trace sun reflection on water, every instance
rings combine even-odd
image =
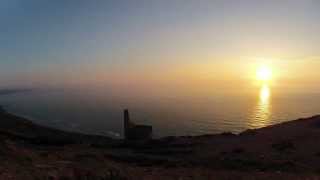
[[[255,109],[251,119],[250,118],[249,128],[259,128],[268,125],[271,113],[270,104],[270,99],[271,93],[270,88],[268,84],[265,84],[261,86],[258,103]]]
[[[261,105],[265,105],[264,106],[269,104],[270,93],[270,89],[268,85],[263,85],[260,91],[259,101]]]

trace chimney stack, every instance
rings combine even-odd
[[[129,113],[128,109],[125,109],[124,112],[124,135],[125,139],[127,139],[129,134],[128,134],[130,126],[130,120]]]

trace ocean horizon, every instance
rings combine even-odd
[[[57,90],[47,91],[32,91],[3,95],[0,96],[0,104],[8,111],[31,120],[35,123],[59,129],[84,133],[89,134],[95,134],[109,136],[115,138],[123,138],[123,110],[128,108],[130,112],[132,120],[137,123],[152,125],[154,129],[154,137],[199,135],[208,134],[213,134],[226,132],[239,133],[248,129],[254,129],[304,117],[308,117],[318,114],[320,109],[317,105],[317,101],[320,100],[320,94],[314,93],[294,93],[280,94],[272,93],[270,89],[265,89],[263,86],[260,91],[255,94],[238,93],[226,93],[222,96],[213,94],[206,97],[194,94],[194,96],[183,96],[175,95],[175,98],[163,96],[156,98],[147,96],[131,97],[129,96],[123,97],[113,94],[104,93],[100,94],[81,91],[61,91]]]

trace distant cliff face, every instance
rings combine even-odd
[[[11,94],[20,93],[32,91],[32,89],[0,89],[0,95],[7,95]]]
[[[1,114],[6,112],[5,111],[3,108],[3,107],[0,106],[0,112]]]

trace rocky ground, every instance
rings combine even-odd
[[[0,179],[31,180],[37,179],[60,180],[127,180],[136,179],[167,180],[226,179],[303,179],[320,179],[320,116],[316,116],[255,130],[248,130],[238,135],[227,133],[215,135],[207,135],[192,137],[170,137],[144,142],[126,142],[122,140],[115,140],[107,137],[86,135],[61,131],[37,125],[25,119],[0,110]]]

